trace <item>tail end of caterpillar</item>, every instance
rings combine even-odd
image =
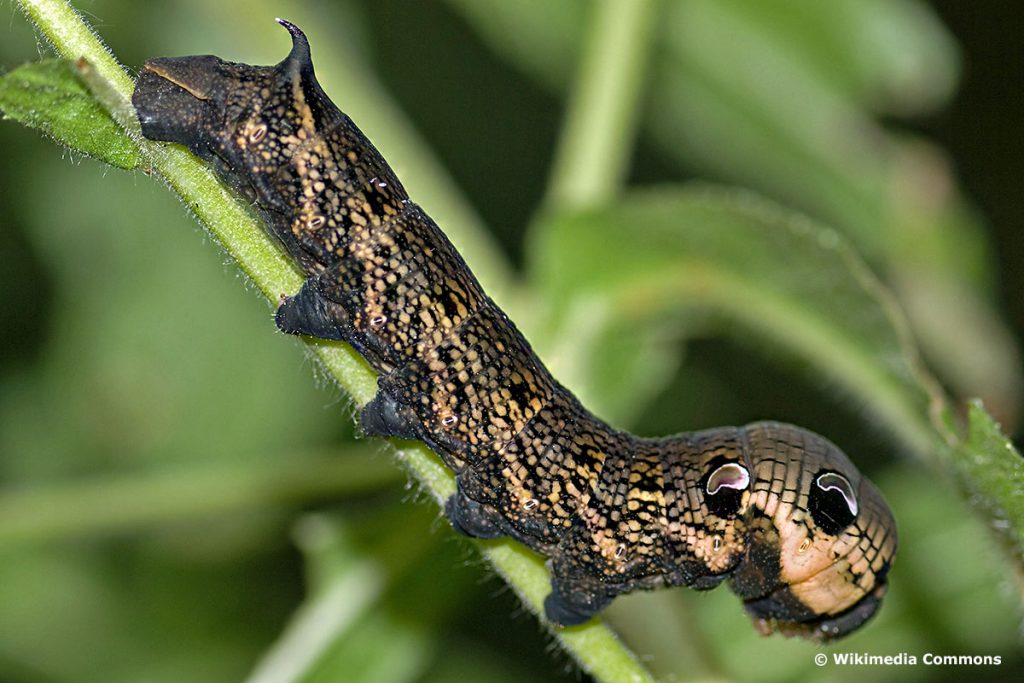
[[[295,68],[297,72],[312,77],[313,69],[310,46],[307,38],[301,29],[289,21],[281,18],[276,18],[275,21],[288,30],[291,35],[293,44],[289,55],[278,65],[279,69],[285,70],[289,68]]]
[[[206,152],[204,134],[212,124],[210,101],[218,89],[219,67],[222,61],[215,56],[154,58],[146,62],[137,82],[132,101],[137,113],[143,134],[145,138],[182,144],[204,158],[210,155]]]

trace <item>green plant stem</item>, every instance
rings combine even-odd
[[[70,4],[57,0],[21,0],[18,4],[47,40],[58,55],[73,61],[85,56],[94,64],[100,76],[111,84],[113,89],[124,96],[125,103],[129,102],[133,84],[132,79],[94,32],[84,22],[79,14]]]
[[[436,647],[437,630],[426,624],[409,624],[389,610],[388,598],[394,587],[406,580],[426,562],[433,544],[418,526],[404,526],[373,539],[371,547],[354,545],[346,521],[314,513],[305,516],[295,531],[295,541],[313,569],[310,578],[311,590],[277,639],[262,655],[245,683],[292,683],[315,680],[378,680],[367,668],[370,659],[388,669],[394,666],[403,671],[421,671]],[[382,659],[379,652],[365,650],[360,646],[366,642],[382,643],[385,638],[388,657]],[[345,557],[343,561],[328,561],[326,555]],[[402,547],[402,553],[394,555],[387,548]]]
[[[638,107],[646,64],[651,48],[656,16],[656,0],[602,0],[595,4],[573,93],[568,108],[552,174],[548,187],[548,205],[558,208],[578,207],[606,201],[620,185],[626,172],[638,118]]]
[[[296,611],[282,636],[263,656],[256,668],[247,679],[245,683],[290,683],[304,680],[308,671],[312,669],[335,641],[343,637],[362,620],[372,613],[375,605],[386,590],[389,577],[384,577],[383,568],[369,559],[358,561],[334,578],[326,588],[311,596]]]
[[[98,478],[26,489],[0,492],[0,544],[15,542],[36,542],[75,536],[117,533],[169,522],[262,507],[272,504],[293,503],[371,491],[396,482],[398,478],[395,468],[383,459],[372,457],[376,447],[360,444],[347,446],[344,455],[291,456],[285,461],[194,467],[174,472]]]
[[[283,256],[244,205],[233,197],[198,159],[181,147],[137,139],[141,152],[154,171],[166,181],[210,233],[272,304],[283,294],[297,291],[302,277]],[[109,85],[107,96],[124,103],[129,102],[133,85],[131,79],[74,9],[61,0],[19,0],[20,6],[61,55],[74,60],[84,58],[95,67],[95,73]],[[571,629],[551,629],[554,635],[586,672],[603,681],[649,681],[654,679],[616,637],[600,620],[592,620],[589,624]],[[549,578],[539,557],[507,541],[492,544],[484,553],[499,574],[505,578],[533,612],[542,615],[542,599],[548,589]],[[309,340],[304,341],[329,374],[359,405],[365,404],[376,392],[376,376],[360,357],[347,345]],[[399,458],[439,503],[454,491],[454,477],[425,445],[406,443],[398,447]],[[111,114],[123,120],[126,109],[116,102]]]

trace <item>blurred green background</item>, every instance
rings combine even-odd
[[[460,681],[580,680],[573,668],[465,540],[457,539],[432,503],[410,486],[382,443],[353,439],[350,402],[316,373],[295,340],[274,333],[270,313],[166,190],[143,173],[114,171],[9,123],[0,126],[0,287],[0,681]],[[467,252],[467,260],[524,327],[558,375],[614,424],[650,435],[770,418],[799,423],[834,439],[880,486],[898,516],[902,544],[888,599],[875,622],[831,651],[1001,655],[1000,668],[816,668],[815,645],[756,636],[731,593],[676,590],[621,599],[608,619],[654,672],[669,679],[821,680],[1006,680],[1024,675],[1018,594],[1007,564],[983,524],[948,481],[878,423],[859,396],[712,311],[676,312],[633,348],[632,318],[613,319],[580,363],[571,359],[586,329],[543,315],[564,254],[549,233],[551,167],[592,5],[586,2],[221,2],[132,3],[112,0],[77,4],[125,65],[135,68],[151,56],[209,53],[248,63],[275,63],[288,48],[273,16],[289,17],[309,32],[318,74],[328,92],[380,146],[420,202]],[[1024,203],[1020,198],[1024,12],[1011,3],[681,0],[657,4],[627,185],[648,188],[702,179],[748,187],[842,232],[906,308],[930,367],[954,397],[981,396],[1008,433],[1020,435],[1020,342],[1024,328]],[[13,8],[0,48],[4,72],[47,52]]]

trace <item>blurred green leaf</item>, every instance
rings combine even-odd
[[[770,3],[747,0],[728,0],[714,4],[726,7],[727,12],[742,15],[768,37],[773,49],[781,44],[791,53],[791,68],[804,68],[812,71],[815,79],[838,96],[858,102],[870,110],[906,115],[929,110],[945,102],[956,84],[959,70],[957,48],[949,34],[926,4],[904,0],[835,0],[826,6],[805,0],[774,0]],[[739,49],[765,50],[764,45],[739,45]],[[696,12],[705,13],[712,8],[708,2],[697,6]]]
[[[480,592],[475,586],[479,581],[476,569],[463,565],[464,543],[436,543],[431,530],[437,515],[425,506],[395,505],[389,509],[333,515],[309,514],[297,526],[296,537],[310,571],[310,596],[249,679],[250,683],[297,681],[316,683],[342,680],[353,683],[400,683],[421,680],[427,671],[438,663],[443,628]],[[516,664],[493,657],[485,681],[517,668]],[[536,676],[523,665],[519,681]],[[453,536],[449,530],[440,535]]]
[[[430,662],[431,654],[438,649],[437,634],[428,632],[423,624],[396,620],[386,613],[374,611],[365,615],[363,619],[344,639],[337,641],[312,670],[293,680],[305,683],[333,683],[337,681],[356,683],[410,683],[421,679]],[[279,678],[266,678],[267,682],[284,680]],[[256,683],[262,679],[251,679],[248,683]]]
[[[497,0],[448,0],[448,4],[458,11],[492,47],[521,68],[549,87],[563,88],[575,72],[575,62],[581,50],[590,3],[580,0],[565,0],[558,2],[543,0],[522,0],[513,4]]]
[[[114,477],[7,491],[0,488],[0,545],[13,542],[49,540],[61,537],[116,533],[194,517],[209,516],[226,512],[363,493],[379,489],[398,480],[401,475],[392,463],[372,457],[375,447],[349,444],[344,453],[317,457],[299,456],[280,462],[232,463],[223,465],[195,467],[182,471],[143,475]]]
[[[293,591],[275,596],[267,570],[271,567],[262,551],[244,554],[233,563],[183,561],[181,553],[165,554],[141,543],[103,545],[0,551],[0,658],[5,680],[131,683],[141,680],[164,683],[186,680],[199,683],[239,680],[261,644],[269,640],[273,622],[284,617],[284,606]],[[207,524],[194,530],[193,539],[214,530]],[[25,672],[24,676],[11,676],[11,668]],[[260,595],[258,606],[250,601]]]
[[[980,292],[963,281],[947,277],[928,266],[916,267],[909,265],[891,275],[892,286],[914,326],[914,331],[926,359],[931,365],[942,369],[942,378],[961,395],[982,397],[989,412],[1013,431],[1019,423],[1024,389],[1021,372],[1022,361],[1016,338],[997,312]]]
[[[793,63],[816,72],[816,77],[836,92],[878,110],[908,113],[931,109],[949,98],[959,72],[957,46],[932,12],[920,2],[904,0],[838,0],[825,5],[804,0],[778,0],[768,3],[745,0],[715,1],[728,12],[744,14],[775,43],[784,45],[794,54]],[[449,4],[463,16],[494,49],[549,86],[562,88],[574,73],[573,64],[582,44],[582,31],[590,5],[582,0],[566,0],[556,3],[533,0],[513,4],[496,0],[447,0]],[[684,11],[704,14],[717,8],[705,2],[687,1]],[[720,45],[723,51],[745,46]],[[670,34],[666,39],[672,43],[679,38]]]
[[[980,401],[974,400],[968,406],[968,426],[966,439],[955,446],[953,454],[954,462],[974,501],[988,513],[991,527],[1016,559],[1018,588],[1024,590],[1024,460],[1009,439],[1003,434],[998,425],[985,410]]]
[[[587,406],[605,419],[619,426],[631,425],[672,377],[684,359],[685,351],[680,342],[689,334],[690,326],[679,315],[655,320],[646,310],[625,310],[603,293],[581,293],[568,305],[552,309],[548,328],[535,334],[533,341],[560,382],[568,386]]]
[[[1014,422],[1020,410],[1022,375],[1017,347],[989,299],[992,255],[979,220],[966,207],[950,167],[940,152],[921,140],[889,132],[876,120],[879,113],[920,114],[946,102],[958,77],[958,53],[950,36],[926,4],[909,0],[843,0],[827,3],[786,0],[769,3],[746,0],[692,0],[662,4],[660,49],[650,73],[646,128],[662,149],[684,167],[707,177],[739,183],[807,212],[843,232],[904,299],[910,321],[937,373],[961,395],[981,395],[1003,420]],[[587,3],[569,2],[521,6],[489,0],[450,0],[452,4],[497,51],[550,87],[564,88],[580,44]],[[944,340],[944,330],[959,328],[955,346]],[[573,31],[566,37],[555,31],[554,26]]]
[[[914,2],[844,0],[826,4],[794,0],[766,3],[743,0],[690,0],[662,5],[660,52],[651,74],[648,126],[663,148],[682,163],[784,198],[843,229],[868,257],[875,258],[901,231],[899,224],[891,225],[889,203],[894,200],[891,141],[872,120],[870,109],[915,110],[940,103],[949,95],[957,73],[956,51],[948,34],[924,5]],[[451,0],[453,4],[499,52],[550,86],[563,88],[579,52],[586,2],[539,3],[523,7],[494,0]],[[899,41],[883,40],[887,31],[901,36]]]
[[[90,94],[76,73],[73,65],[69,61],[52,59],[23,65],[0,77],[0,110],[4,117],[42,131],[63,145],[116,167],[129,170],[138,166],[139,158],[137,147]]]
[[[23,485],[49,477],[65,482],[76,474],[98,474],[117,467],[142,478],[153,465],[260,465],[326,448],[325,443],[344,435],[345,420],[328,421],[322,407],[337,394],[316,389],[297,354],[298,341],[268,333],[269,307],[226,275],[222,257],[192,229],[174,231],[174,219],[184,220],[184,213],[171,195],[128,174],[83,173],[83,169],[54,159],[27,179],[19,194],[39,208],[26,237],[47,264],[47,272],[59,292],[52,311],[56,321],[44,340],[37,340],[37,367],[33,383],[14,377],[0,384],[0,476]],[[38,180],[44,177],[56,185],[74,188],[76,201],[53,201],[51,187]],[[227,336],[221,325],[231,326]]]
[[[615,315],[643,328],[683,309],[703,308],[742,324],[741,338],[756,344],[769,340],[812,369],[838,382],[915,452],[928,452],[937,439],[928,421],[929,393],[899,315],[874,277],[836,233],[746,193],[703,188],[634,192],[612,207],[562,216],[541,227],[536,248],[537,277],[554,306],[553,318],[574,321],[573,308],[597,292],[611,300]],[[600,396],[586,384],[600,369],[588,366],[569,379],[589,400],[600,402]],[[623,361],[634,349],[622,346]],[[637,390],[626,385],[619,390],[629,393]]]

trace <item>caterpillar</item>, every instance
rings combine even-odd
[[[379,372],[378,392],[358,418],[365,434],[421,440],[455,472],[457,488],[444,507],[455,530],[479,538],[510,537],[547,557],[552,588],[543,605],[548,620],[563,627],[583,623],[624,592],[682,585],[704,590],[726,581],[762,633],[778,632],[826,641],[850,634],[875,614],[887,589],[887,577],[898,543],[893,515],[877,488],[827,439],[799,427],[771,421],[647,439],[611,427],[585,409],[573,394],[555,380],[517,328],[486,293],[447,237],[409,196],[390,167],[352,121],[333,104],[316,81],[307,38],[293,23],[277,20],[291,33],[292,49],[277,66],[258,67],[200,55],[146,61],[132,98],[145,138],[182,144],[211,164],[224,183],[247,200],[307,277],[297,294],[284,298],[275,315],[276,327],[287,333],[348,342]]]

